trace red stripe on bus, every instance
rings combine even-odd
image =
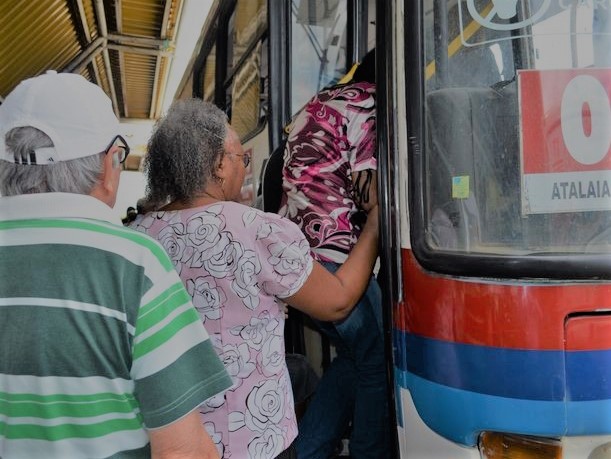
[[[404,302],[398,305],[394,312],[395,326],[401,330],[426,337],[460,343],[522,349],[545,350],[565,350],[565,321],[573,314],[611,310],[611,284],[591,284],[551,285],[527,283],[515,283],[478,279],[461,279],[425,272],[418,264],[410,250],[403,249]],[[573,349],[611,349],[609,328],[601,325],[588,339],[580,338],[573,341]]]
[[[573,351],[580,351],[596,349],[598,350],[605,349],[611,349],[611,314],[603,315],[579,316],[570,318],[566,323],[566,342],[565,349]]]

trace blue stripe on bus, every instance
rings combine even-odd
[[[562,401],[566,399],[576,401],[592,401],[611,398],[611,350],[595,351],[576,351],[522,350],[464,344],[444,341],[417,336],[395,329],[395,364],[403,371],[407,371],[423,378],[442,385],[472,392],[510,398],[546,401]]]
[[[611,434],[611,399],[585,402],[570,402],[523,400],[495,396],[467,391],[437,384],[395,367],[395,378],[397,386],[409,390],[420,417],[431,429],[448,439],[467,446],[475,446],[480,432],[486,430],[555,437],[566,436]]]

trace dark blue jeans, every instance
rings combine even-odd
[[[387,389],[382,325],[381,290],[373,276],[366,292],[347,318],[337,322],[315,322],[336,348],[337,355],[323,375],[304,416],[299,424],[299,433],[296,443],[298,459],[329,459],[351,420],[350,453],[352,459],[374,458],[389,459],[390,453]],[[332,263],[323,263],[328,270],[334,272],[340,266]]]

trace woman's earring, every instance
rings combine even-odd
[[[215,175],[215,178],[216,180],[219,184],[221,188],[222,189],[223,189],[225,181],[225,179]]]
[[[223,197],[223,200],[226,200],[226,194],[225,196],[224,186],[225,180],[226,179],[222,178],[220,180],[220,186]]]

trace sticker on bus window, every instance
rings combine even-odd
[[[535,214],[611,210],[611,69],[581,69],[551,70],[524,70],[518,72],[518,82],[520,117],[521,154],[522,210],[523,214]]]
[[[456,176],[452,178],[452,198],[457,199],[467,199],[469,196],[469,176]]]

